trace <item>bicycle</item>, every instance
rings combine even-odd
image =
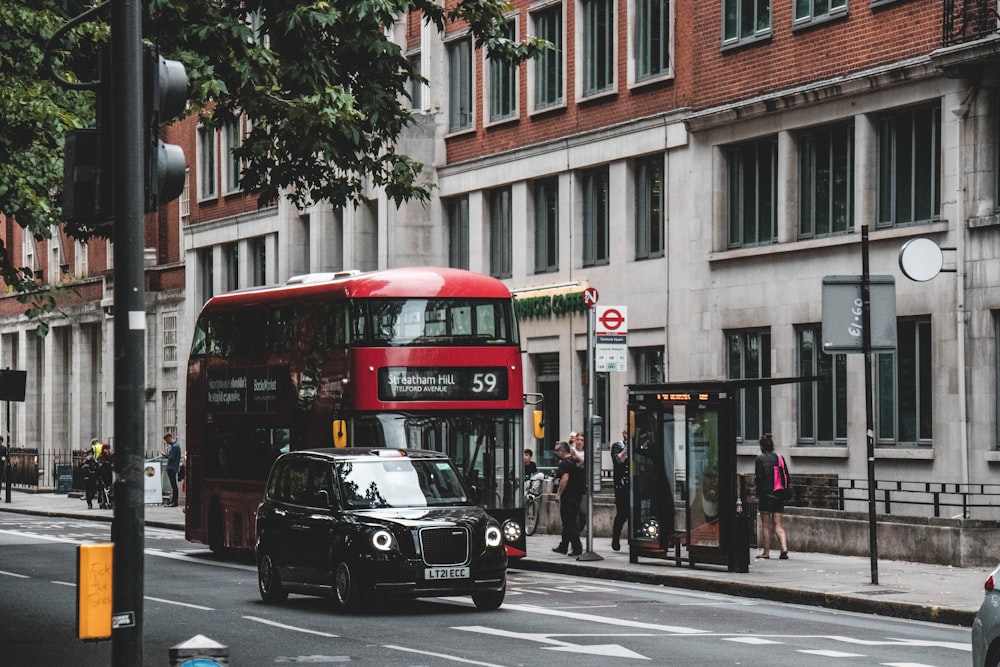
[[[525,531],[526,535],[532,535],[536,532],[538,523],[540,509],[539,505],[540,501],[542,480],[544,479],[543,473],[536,473],[529,478],[525,480]]]

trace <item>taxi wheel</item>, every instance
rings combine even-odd
[[[495,610],[501,606],[505,597],[505,585],[498,591],[482,590],[484,591],[474,591],[472,594],[472,599],[477,609],[484,610]]]
[[[262,600],[268,603],[273,603],[280,602],[288,598],[288,593],[281,583],[279,574],[272,558],[270,554],[265,552],[258,560],[258,578],[259,590]]]
[[[333,604],[340,611],[356,610],[360,605],[360,592],[359,583],[349,564],[341,560],[335,565],[333,575],[334,579],[333,586]]]

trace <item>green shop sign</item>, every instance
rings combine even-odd
[[[558,317],[586,312],[587,309],[582,297],[582,291],[569,293],[533,297],[515,298],[514,304],[516,313],[519,319]]]

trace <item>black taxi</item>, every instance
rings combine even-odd
[[[274,462],[256,518],[256,557],[260,595],[265,602],[283,601],[290,592],[331,597],[337,609],[346,610],[370,601],[372,595],[439,596],[470,595],[479,609],[497,609],[505,598],[507,557],[500,524],[473,501],[451,459],[438,452],[410,449],[348,448],[305,450],[283,454]]]

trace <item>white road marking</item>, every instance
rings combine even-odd
[[[54,580],[50,582],[57,585],[60,585],[72,587],[74,587],[75,588],[77,584],[74,582],[67,582],[55,580]]]
[[[691,635],[698,634],[708,634],[708,631],[688,627],[647,623],[625,619],[611,618],[557,609],[538,607],[532,605],[504,604],[501,609],[545,615],[556,616],[566,619],[578,620],[639,629],[653,630],[666,633]]]
[[[217,611],[213,608],[200,605],[159,598],[148,596],[144,596],[145,601],[146,600],[157,602],[205,611]]]
[[[742,637],[723,637],[722,640],[734,642],[754,645],[777,644],[781,644],[782,642],[772,640],[758,637],[752,637],[748,636]]]
[[[865,657],[865,654],[858,654],[829,650],[804,650],[798,650],[797,652],[825,657],[839,658],[860,657]]]
[[[31,578],[27,575],[22,574],[5,571],[0,571],[0,575],[13,577],[16,578]]]
[[[243,616],[245,619],[271,626],[293,631],[316,635],[329,638],[336,638],[338,635],[296,626],[289,625],[253,616]]]
[[[435,657],[466,664],[478,665],[484,667],[502,667],[497,664],[477,661],[450,655],[440,653],[421,650],[395,645],[383,645],[384,648]]]

